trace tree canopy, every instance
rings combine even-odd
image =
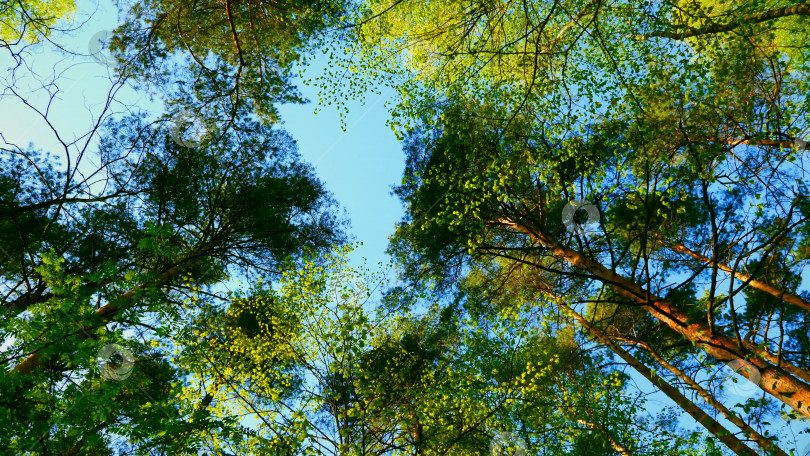
[[[55,27],[61,20],[69,19],[76,7],[74,1],[70,0],[38,1],[18,0],[3,2],[0,11],[0,46],[5,48],[25,42],[35,42],[48,34],[51,28]]]
[[[8,2],[0,7],[0,43],[14,62],[3,81],[0,106],[14,102],[37,122],[28,145],[14,143],[0,126],[0,336],[0,448],[10,455],[218,454],[333,455],[789,455],[806,444],[810,411],[810,291],[805,270],[810,260],[810,191],[807,184],[809,4],[784,1],[684,1],[554,0],[545,2],[425,0],[306,1],[152,0],[115,3],[121,17],[105,41],[107,58],[92,55],[107,71],[101,105],[84,104],[90,121],[85,131],[73,131],[50,110],[71,87],[60,69],[44,80],[31,64],[43,38],[67,55],[71,32],[85,30],[72,2]],[[389,237],[392,265],[363,266],[354,259],[349,219],[283,126],[280,105],[306,102],[295,82],[299,72],[340,110],[387,85],[395,90],[388,123],[401,142],[405,161],[402,180],[393,190],[406,212]],[[147,99],[126,98],[129,89]]]

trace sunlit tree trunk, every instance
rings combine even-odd
[[[693,320],[685,313],[662,298],[654,295],[637,284],[596,262],[576,251],[560,244],[544,233],[512,220],[502,219],[497,222],[527,235],[533,240],[548,248],[558,257],[565,260],[573,266],[583,270],[624,297],[635,303],[643,310],[703,350],[719,362],[730,362],[737,359],[746,359],[756,367],[759,375],[746,369],[740,370],[740,374],[759,385],[763,390],[803,415],[810,418],[810,386],[781,367],[756,356],[750,345],[744,345],[731,338],[721,334],[711,332],[704,323]]]
[[[648,344],[642,341],[614,338],[623,342],[635,345],[642,348],[650,354],[660,365],[674,374],[683,381],[691,388],[695,390],[707,403],[717,410],[727,419],[733,424],[742,430],[747,437],[754,441],[764,450],[775,456],[789,456],[772,442],[752,428],[746,423],[722,404],[709,392],[680,369],[668,362]]]
[[[810,304],[794,294],[778,289],[766,283],[734,270],[725,264],[717,262],[696,252],[693,251],[682,244],[670,243],[663,241],[659,241],[664,245],[671,249],[685,254],[706,264],[715,266],[720,270],[732,275],[736,279],[746,283],[752,287],[791,304],[798,306],[805,310],[810,311]]]
[[[725,428],[685,396],[675,387],[671,385],[628,352],[620,347],[610,338],[602,332],[592,326],[589,321],[568,306],[559,301],[558,305],[580,323],[587,333],[604,344],[631,366],[640,374],[658,388],[686,412],[702,425],[733,451],[739,455],[757,456],[757,453],[748,447]]]

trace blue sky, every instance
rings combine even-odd
[[[369,93],[365,100],[348,103],[349,112],[343,132],[337,110],[332,106],[319,106],[313,103],[302,105],[286,105],[279,108],[284,126],[297,141],[301,155],[316,168],[317,174],[326,184],[342,207],[346,208],[352,224],[351,233],[364,244],[354,251],[354,259],[366,258],[371,265],[388,259],[384,252],[387,245],[387,236],[394,231],[394,225],[401,217],[403,213],[399,200],[391,194],[391,187],[400,183],[404,166],[404,156],[394,134],[385,123],[390,117],[384,105],[390,92],[384,92],[380,95]],[[316,88],[299,85],[305,97],[311,100],[318,100]],[[314,114],[316,107],[321,110]]]
[[[394,134],[385,123],[389,116],[384,104],[388,94],[369,93],[363,101],[348,101],[349,112],[342,126],[335,106],[319,106],[315,103],[279,106],[283,127],[292,134],[304,159],[315,167],[318,176],[326,185],[351,218],[351,234],[364,244],[353,253],[355,258],[366,257],[372,265],[387,258],[384,253],[388,236],[402,215],[401,204],[390,193],[391,187],[400,183],[403,167],[403,155]],[[67,55],[57,52],[49,42],[27,48],[26,62],[41,79],[53,79],[53,74],[58,74],[60,93],[50,106],[50,117],[59,132],[80,135],[89,130],[106,100],[111,74],[108,68],[88,57],[88,44],[94,35],[114,27],[117,22],[117,11],[111,4],[80,1],[76,20],[84,22],[78,31],[53,37],[67,49],[80,55]],[[62,149],[42,120],[12,97],[0,97],[0,132],[9,143],[25,145],[32,141],[39,149],[55,151]],[[136,104],[160,114],[161,105],[151,102],[141,93],[126,87],[117,94],[121,104],[112,107],[117,110],[123,109],[123,104]],[[48,103],[47,95],[42,90],[25,94],[37,108],[44,109]],[[318,101],[316,88],[302,85],[300,78],[296,81],[305,98]],[[312,78],[326,62],[322,58],[305,70],[304,78]],[[18,81],[18,85],[34,88],[42,84],[29,78]],[[0,58],[4,70],[13,64],[4,53]]]

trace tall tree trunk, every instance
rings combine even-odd
[[[692,319],[685,313],[662,298],[654,295],[637,284],[572,249],[558,243],[545,233],[531,229],[527,226],[509,219],[501,219],[495,222],[527,235],[533,240],[550,249],[556,256],[565,260],[573,266],[587,272],[622,296],[637,304],[643,310],[702,349],[718,361],[727,363],[739,359],[747,359],[758,369],[758,373],[744,369],[739,372],[765,391],[806,417],[810,418],[810,385],[802,381],[782,367],[755,356],[759,352],[751,349],[751,345],[739,344],[733,338],[717,333],[712,334],[704,323]]]
[[[148,284],[143,284],[133,288],[119,296],[113,301],[109,302],[95,311],[95,316],[99,318],[102,322],[108,322],[124,307],[133,301],[143,291],[153,287],[159,287],[167,284],[179,276],[183,268],[179,264],[162,273],[158,279]],[[42,365],[42,358],[40,353],[33,353],[7,373],[12,374],[28,375]],[[85,338],[89,337],[86,331],[92,328],[83,326],[80,336]]]
[[[775,444],[752,428],[740,418],[728,409],[721,403],[709,392],[679,368],[669,363],[661,356],[648,344],[642,341],[614,338],[623,342],[635,345],[642,348],[646,351],[662,366],[674,374],[683,381],[691,388],[695,390],[706,402],[717,410],[727,419],[736,426],[749,438],[754,441],[764,450],[773,456],[789,456]]]
[[[611,433],[610,433],[601,426],[589,421],[579,418],[576,422],[580,424],[596,431],[602,434],[608,441],[613,449],[623,456],[632,456],[632,453],[630,451],[615,440]]]
[[[738,455],[757,456],[757,453],[746,445],[684,395],[675,387],[671,385],[628,352],[620,347],[602,332],[592,326],[589,321],[565,304],[560,301],[558,305],[580,323],[590,335],[604,344],[631,366],[640,374],[658,388],[733,451]]]
[[[594,421],[592,410],[586,407],[584,413],[590,414],[590,420],[587,420],[580,415],[576,409],[565,407],[562,412],[564,416],[602,435],[610,444],[613,449],[623,456],[632,456],[632,452],[618,441],[610,430],[604,426]],[[563,383],[558,386],[568,396],[569,394]]]
[[[720,263],[691,250],[682,244],[670,243],[659,239],[658,242],[674,250],[685,254],[693,258],[709,265],[714,265],[719,269],[729,274],[732,274],[734,278],[746,283],[754,288],[769,294],[779,299],[802,308],[807,311],[810,311],[810,304],[799,297],[793,294],[778,289],[768,284],[750,277],[731,268],[724,264]]]
[[[411,411],[411,416],[415,423],[412,428],[411,432],[414,443],[414,456],[420,456],[424,455],[423,444],[423,427],[419,420],[418,416],[414,410]]]

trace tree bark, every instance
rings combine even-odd
[[[683,381],[691,388],[695,390],[706,402],[717,410],[727,419],[736,426],[749,438],[754,441],[764,450],[773,456],[789,456],[783,451],[776,444],[759,433],[718,401],[714,397],[710,392],[706,390],[680,369],[666,361],[651,347],[645,342],[627,339],[623,339],[615,338],[623,342],[632,344],[640,347],[647,351],[660,365],[674,374]]]
[[[704,323],[692,319],[685,313],[662,298],[654,295],[644,288],[576,251],[560,244],[544,233],[533,230],[523,224],[507,219],[500,219],[495,222],[527,235],[533,240],[550,249],[556,256],[565,260],[573,266],[589,273],[596,279],[610,287],[620,295],[630,300],[652,316],[702,349],[716,360],[722,362],[728,362],[738,359],[747,359],[760,371],[758,376],[746,369],[739,372],[777,399],[786,404],[804,416],[810,418],[810,386],[784,369],[761,358],[748,356],[756,354],[748,345],[738,345],[735,339],[718,333],[712,334]]]
[[[110,321],[120,310],[132,301],[142,291],[152,287],[159,287],[169,283],[180,274],[182,269],[180,264],[162,273],[159,279],[150,283],[140,285],[120,295],[115,301],[111,301],[95,311],[95,315],[104,322]],[[42,365],[41,353],[33,353],[7,373],[12,374],[28,375]],[[85,327],[82,332],[83,337],[88,337],[85,331],[91,328]]]
[[[580,424],[601,433],[608,441],[613,449],[623,456],[631,456],[632,454],[629,450],[617,442],[610,433],[601,426],[589,421],[580,418],[575,421]]]
[[[738,455],[757,456],[756,452],[747,446],[684,395],[675,387],[671,385],[628,352],[620,347],[606,335],[592,326],[589,321],[564,303],[559,302],[559,306],[577,320],[589,334],[604,344],[671,399],[716,437]]]

